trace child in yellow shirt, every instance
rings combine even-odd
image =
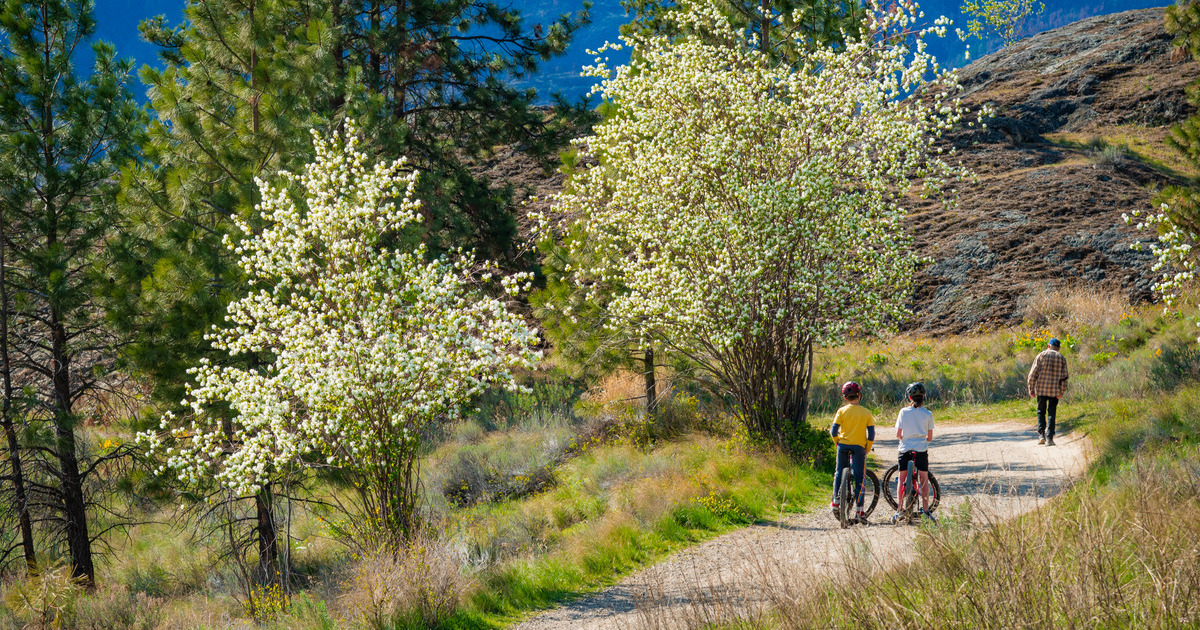
[[[857,499],[857,507],[856,518],[861,522],[865,522],[866,516],[863,510],[864,498],[862,488],[865,475],[866,453],[871,449],[875,435],[875,425],[873,415],[868,409],[858,404],[861,398],[861,387],[856,382],[850,381],[842,386],[842,395],[847,403],[837,411],[831,430],[831,435],[837,445],[837,453],[833,500],[830,509],[836,514],[839,504],[837,493],[843,470],[847,465],[851,466],[854,479],[854,492]]]

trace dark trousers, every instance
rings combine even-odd
[[[1038,430],[1039,434],[1049,437],[1053,437],[1055,432],[1056,411],[1059,398],[1054,397],[1044,396],[1037,396]]]
[[[860,510],[863,506],[865,498],[862,493],[862,488],[865,475],[865,468],[866,452],[865,447],[856,445],[839,445],[837,449],[837,459],[834,483],[834,499],[837,499],[836,493],[840,485],[844,467],[849,465],[852,469],[852,474],[854,478],[854,492],[857,499],[857,505]]]

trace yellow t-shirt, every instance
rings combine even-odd
[[[866,447],[868,435],[867,427],[875,426],[873,415],[868,409],[858,404],[847,404],[838,410],[835,416],[834,423],[839,426],[839,439],[841,444],[856,445]]]

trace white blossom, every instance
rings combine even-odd
[[[412,197],[418,174],[405,169],[405,161],[371,163],[359,147],[354,123],[349,121],[343,141],[325,139],[313,132],[316,159],[299,174],[280,172],[277,186],[259,181],[262,200],[257,209],[267,227],[257,231],[240,222],[245,240],[226,239],[255,290],[228,305],[227,325],[208,335],[214,346],[234,357],[258,356],[259,364],[247,368],[211,365],[207,360],[190,370],[187,425],[168,412],[161,426],[174,427],[169,440],[154,431],[140,436],[152,448],[166,453],[168,467],[185,483],[210,477],[239,494],[253,493],[285,467],[324,464],[349,471],[364,483],[364,500],[395,510],[383,480],[393,481],[415,454],[419,438],[431,423],[454,419],[472,396],[493,385],[517,388],[512,369],[534,367],[536,336],[503,302],[480,291],[481,275],[498,280],[508,292],[519,290],[527,276],[504,276],[461,251],[452,259],[429,260],[423,247],[411,250],[391,249],[389,242],[404,242],[405,227],[419,219],[420,203]],[[223,407],[233,416],[232,435],[224,433],[220,419]]]
[[[1161,273],[1159,281],[1153,285],[1152,290],[1159,293],[1168,306],[1174,305],[1181,296],[1185,287],[1196,279],[1197,257],[1194,250],[1200,239],[1200,235],[1171,219],[1168,204],[1160,204],[1157,212],[1146,213],[1136,210],[1129,214],[1121,214],[1125,224],[1133,225],[1139,230],[1152,232],[1157,235],[1156,241],[1145,244],[1136,241],[1130,247],[1136,251],[1141,251],[1146,247],[1157,259],[1151,270]]]
[[[573,173],[549,214],[530,215],[546,234],[582,230],[587,239],[566,239],[566,245],[594,248],[595,267],[569,270],[571,281],[584,288],[617,284],[626,288],[608,304],[615,322],[634,322],[664,343],[695,358],[732,391],[749,375],[738,367],[767,344],[777,356],[794,353],[802,366],[807,347],[840,343],[850,332],[878,332],[903,319],[917,258],[912,254],[900,202],[912,189],[953,202],[953,183],[970,173],[946,163],[933,144],[963,117],[955,73],[942,69],[921,41],[927,35],[944,35],[950,21],[940,17],[931,28],[916,29],[917,7],[910,3],[870,7],[861,40],[817,48],[794,65],[777,63],[758,51],[744,32],[731,26],[714,2],[700,1],[675,14],[683,33],[705,34],[675,38],[637,31],[622,37],[632,56],[630,64],[611,69],[601,58],[585,71],[601,79],[595,89],[615,111],[576,145],[596,165]]]

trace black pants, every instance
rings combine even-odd
[[[1059,398],[1054,397],[1044,396],[1037,396],[1038,430],[1039,434],[1048,437],[1053,437],[1055,432],[1056,411]]]

